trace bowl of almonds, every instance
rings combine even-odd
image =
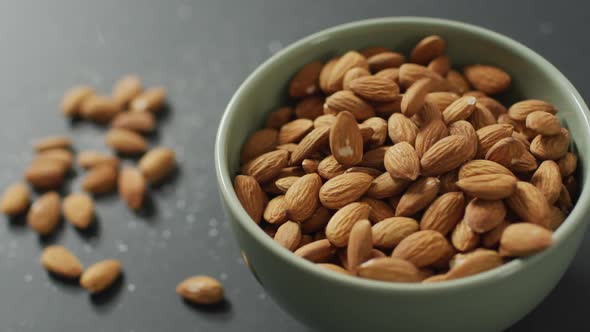
[[[457,22],[427,18],[382,18],[343,25],[314,34],[284,49],[259,67],[240,87],[228,105],[220,125],[216,145],[216,168],[222,200],[248,267],[277,303],[303,323],[324,330],[420,330],[499,331],[516,322],[543,300],[565,272],[583,238],[588,202],[585,180],[590,132],[587,106],[573,86],[554,66],[520,43],[488,30]]]

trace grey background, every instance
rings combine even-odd
[[[168,88],[172,111],[161,120],[159,134],[152,138],[153,143],[176,148],[182,169],[172,182],[153,191],[154,214],[144,217],[130,213],[115,196],[107,196],[97,202],[100,227],[96,233],[79,234],[67,224],[52,238],[44,242],[19,222],[0,222],[0,331],[271,331],[305,331],[304,327],[278,308],[255,281],[241,261],[239,252],[220,209],[213,167],[213,144],[217,124],[232,93],[254,68],[282,47],[313,32],[333,25],[371,17],[403,15],[418,15],[450,18],[480,25],[510,36],[536,50],[562,70],[584,96],[590,95],[588,56],[590,49],[586,33],[590,28],[586,6],[583,2],[537,1],[313,1],[309,0],[251,1],[79,1],[0,2],[0,150],[0,184],[2,188],[20,176],[31,157],[30,141],[46,135],[68,133],[75,137],[77,149],[104,149],[100,127],[82,123],[72,125],[58,114],[57,106],[64,90],[78,83],[90,84],[107,93],[115,80],[126,73],[139,73],[147,85],[161,84]],[[587,299],[590,295],[590,264],[584,255],[590,253],[590,238],[588,234],[579,255],[557,288],[539,307],[515,326],[510,331],[549,331],[561,329],[587,330]],[[125,276],[114,290],[97,298],[91,298],[78,287],[51,279],[37,263],[40,250],[46,243],[60,243],[72,249],[86,265],[103,258],[116,257],[122,259]],[[174,293],[175,284],[185,277],[200,273],[209,274],[223,281],[229,303],[214,310],[203,310],[184,304]],[[80,181],[72,181],[72,190],[77,190]]]

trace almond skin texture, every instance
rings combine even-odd
[[[338,175],[343,174],[347,168],[339,163],[334,157],[335,156],[331,155],[322,160],[318,165],[318,174],[324,179],[329,179],[333,178]]]
[[[386,51],[367,57],[367,61],[369,65],[371,72],[376,73],[388,68],[396,68],[402,65],[405,61],[405,57],[403,54],[395,52]]]
[[[350,272],[349,272],[343,268],[335,264],[327,263],[318,263],[317,265],[324,269],[335,272],[347,275],[351,275]]]
[[[29,206],[30,202],[30,192],[28,188],[25,184],[21,183],[14,183],[7,188],[2,195],[2,197],[0,200],[0,211],[5,214],[9,216],[14,216],[19,215],[24,213]]]
[[[76,256],[63,246],[53,245],[45,248],[42,253],[40,260],[43,267],[48,271],[61,277],[68,278],[78,278],[82,273],[83,269],[82,265]]]
[[[162,87],[155,87],[146,90],[132,100],[130,104],[130,111],[143,111],[156,113],[162,110],[165,102],[166,94],[166,90]]]
[[[451,86],[453,91],[457,93],[464,94],[468,92],[471,88],[471,86],[467,80],[462,74],[455,70],[450,69],[446,75],[446,79]]]
[[[422,157],[420,161],[422,172],[422,174],[427,176],[440,175],[456,168],[469,159],[471,152],[469,141],[465,136],[459,135],[451,135],[440,140],[431,147]]]
[[[431,35],[421,40],[414,48],[411,53],[410,58],[411,62],[423,65],[427,64],[433,59],[443,54],[446,48],[446,42],[439,36],[435,35]]]
[[[428,65],[427,68],[432,71],[444,77],[448,72],[451,69],[451,65],[449,57],[444,55],[441,55],[431,60]]]
[[[382,199],[394,196],[399,194],[403,192],[408,186],[410,182],[405,180],[397,179],[392,178],[388,172],[386,172],[377,177],[372,181],[366,194],[369,198]]]
[[[363,197],[360,201],[368,204],[370,208],[369,220],[374,224],[388,218],[394,217],[395,213],[391,206],[384,201],[367,197]]]
[[[307,234],[314,233],[323,230],[329,221],[332,215],[330,211],[326,207],[320,206],[308,219],[301,223],[302,233]]]
[[[27,215],[27,225],[30,227],[42,236],[48,235],[54,231],[60,221],[61,215],[61,203],[59,194],[56,192],[48,192],[39,197],[31,206]]]
[[[404,216],[408,217],[413,215],[426,207],[435,199],[440,187],[440,182],[437,178],[431,177],[423,177],[412,183],[401,198],[396,208],[396,216]]]
[[[262,190],[256,179],[250,176],[238,175],[234,181],[234,188],[239,201],[248,214],[257,224],[260,222],[264,208],[264,203],[266,196]]]
[[[503,261],[501,257],[496,251],[483,249],[479,249],[472,252],[464,254],[457,254],[454,258],[452,267],[446,275],[446,280],[461,278],[480,273],[497,267],[503,264]]]
[[[116,116],[121,112],[121,106],[115,100],[110,97],[98,95],[92,95],[84,99],[84,100],[80,108],[80,113],[84,118],[100,123],[104,124],[109,122]]]
[[[445,251],[445,248],[449,246],[449,244],[445,238],[438,232],[430,230],[423,230],[412,234],[403,239],[396,247],[392,253],[392,257],[403,259],[413,264],[418,268],[430,265],[440,259]]]
[[[464,68],[464,74],[469,83],[477,89],[487,94],[492,95],[500,93],[506,90],[511,85],[511,78],[506,72],[499,68],[487,65],[472,65]]]
[[[297,249],[294,254],[300,257],[315,263],[322,263],[326,262],[334,256],[336,249],[330,242],[328,239],[323,239],[312,242]]]
[[[349,269],[354,273],[359,265],[371,258],[371,253],[373,241],[372,236],[371,223],[367,220],[360,220],[354,224],[351,231],[347,248],[347,260]]]
[[[303,137],[313,129],[313,121],[309,119],[298,119],[290,122],[282,126],[279,132],[277,140],[277,144],[296,143],[300,141]]]
[[[464,195],[460,192],[449,192],[438,197],[428,208],[425,212],[420,222],[420,229],[425,230],[432,230],[437,231],[446,236],[463,217],[463,213],[465,208],[465,200]]]
[[[519,257],[532,255],[549,247],[552,243],[552,232],[538,225],[530,223],[517,223],[509,226],[505,229],[500,240],[500,254],[503,256],[514,256]]]
[[[82,274],[80,278],[80,285],[92,294],[100,293],[110,287],[119,276],[121,271],[121,264],[118,260],[110,259],[98,262],[87,268]]]
[[[140,154],[144,152],[148,149],[148,144],[146,140],[140,135],[133,131],[126,129],[113,128],[106,134],[105,139],[106,144],[114,150],[119,153],[124,154]]]
[[[349,89],[358,96],[363,99],[375,102],[388,102],[396,100],[399,94],[399,88],[397,84],[389,79],[375,76],[363,76],[365,77],[360,77],[351,81],[349,85]]]
[[[478,151],[478,155],[481,159],[486,155],[490,148],[500,140],[504,138],[511,137],[513,132],[513,128],[512,125],[506,124],[496,124],[477,130],[477,134],[479,143]]]
[[[112,97],[115,102],[122,107],[126,106],[136,97],[143,91],[143,86],[140,79],[135,75],[127,75],[116,82],[113,88],[112,93]]]
[[[325,98],[321,96],[310,96],[305,98],[298,102],[295,108],[295,114],[297,118],[304,118],[313,120],[318,117],[324,114],[323,109],[325,102]]]
[[[372,238],[374,246],[383,249],[391,249],[398,245],[402,240],[411,234],[419,231],[420,227],[416,220],[404,217],[391,217],[383,220],[372,226]]]
[[[361,77],[370,76],[371,74],[368,70],[359,67],[355,67],[347,71],[343,79],[343,89],[346,90],[351,90],[350,87],[350,82],[351,82],[356,79]]]
[[[508,114],[511,119],[519,121],[525,121],[529,114],[538,111],[547,112],[554,115],[557,111],[554,106],[547,102],[540,100],[531,99],[521,101],[514,104],[508,109]]]
[[[387,123],[384,119],[377,117],[373,117],[364,121],[361,126],[369,127],[373,129],[373,134],[369,140],[369,146],[375,146],[377,147],[383,145],[388,136],[388,132]]]
[[[449,125],[448,127],[450,135],[460,135],[464,136],[467,140],[470,148],[470,151],[468,159],[472,159],[476,157],[478,150],[478,137],[476,132],[473,126],[469,122],[462,120],[460,120]]]
[[[471,196],[488,200],[497,200],[509,197],[515,191],[517,180],[515,177],[503,174],[481,174],[460,179],[456,184],[462,191]]]
[[[510,167],[518,161],[521,156],[525,153],[525,146],[518,140],[512,137],[508,137],[502,139],[497,142],[490,148],[486,154],[485,158],[495,162],[506,167]]]
[[[462,97],[456,100],[443,110],[443,118],[446,124],[450,124],[457,121],[462,120],[469,118],[476,108],[476,98],[471,96],[465,96],[467,97]]]
[[[554,115],[550,113],[542,111],[536,111],[529,114],[526,119],[526,127],[542,135],[558,135],[561,130],[561,125],[559,119]]]
[[[102,194],[113,191],[116,187],[118,174],[117,169],[107,164],[101,164],[91,169],[84,177],[82,181],[82,189],[88,193],[97,194]]]
[[[463,221],[462,221],[457,224],[451,235],[451,242],[456,249],[463,252],[468,251],[475,249],[478,245],[480,240],[480,235],[476,233]]]
[[[430,101],[436,105],[438,110],[441,111],[445,110],[452,103],[460,97],[456,94],[451,92],[432,92],[428,94],[427,95],[425,100]]]
[[[467,206],[465,212],[464,221],[475,233],[485,233],[495,228],[504,221],[507,212],[504,203],[500,200],[495,201],[491,200],[485,200],[474,198]]]
[[[337,176],[327,181],[321,188],[319,192],[319,198],[323,206],[332,209],[338,209],[348,204],[358,200],[361,196],[365,194],[371,184],[373,177],[364,173],[356,172],[354,173],[345,173]]]
[[[416,153],[419,158],[423,156],[430,147],[440,140],[448,136],[449,132],[446,126],[443,121],[439,120],[434,120],[421,128],[417,135],[415,143]]]
[[[569,152],[558,161],[559,168],[562,176],[564,177],[572,175],[576,170],[577,166],[577,155],[573,153]]]
[[[431,90],[433,85],[431,79],[427,78],[422,78],[413,83],[405,92],[402,98],[401,105],[401,109],[402,113],[408,117],[410,117],[414,115],[420,111],[424,105],[425,100],[426,96]]]
[[[406,63],[399,67],[399,78],[400,86],[405,88],[409,88],[413,84],[420,79],[424,78],[428,78],[432,80],[432,87],[433,91],[438,91],[447,90],[449,87],[448,83],[441,76],[425,67],[421,65],[410,63]]]
[[[325,233],[328,240],[336,247],[343,247],[348,244],[349,236],[353,226],[358,220],[368,219],[370,210],[369,206],[365,203],[354,202],[347,205],[338,210],[332,217],[326,226]]]
[[[537,135],[531,142],[530,146],[530,150],[533,155],[539,159],[544,160],[557,160],[563,157],[568,151],[570,139],[569,131],[565,128],[561,128],[561,132],[559,134],[552,136],[547,136]]]
[[[71,138],[64,136],[51,136],[40,139],[33,144],[34,151],[40,152],[53,149],[70,149],[72,142]]]
[[[266,127],[273,129],[280,129],[284,125],[289,122],[291,118],[294,110],[290,107],[282,107],[270,113],[269,113],[266,119]]]
[[[276,177],[283,168],[287,166],[288,160],[289,152],[282,150],[277,150],[263,154],[248,163],[242,168],[243,173],[253,177],[260,183],[264,183],[269,181]],[[141,161],[140,164],[140,169],[141,168]]]
[[[33,162],[25,171],[24,178],[34,187],[41,190],[54,189],[58,188],[63,183],[66,171],[61,162],[50,159],[43,159]]]
[[[388,133],[393,143],[406,142],[413,146],[415,142],[418,131],[418,127],[408,118],[402,114],[398,113],[394,113],[388,120]]]
[[[329,76],[327,80],[327,88],[329,93],[334,92],[342,89],[343,85],[343,79],[345,74],[349,69],[357,67],[368,69],[368,64],[365,57],[359,53],[355,51],[349,51],[343,55],[334,65],[330,72]]]
[[[265,153],[272,151],[276,147],[277,143],[278,135],[278,130],[266,128],[255,132],[249,137],[242,147],[241,154],[240,158],[242,163],[246,162]]]
[[[67,91],[63,96],[60,108],[62,113],[67,117],[74,117],[80,114],[80,108],[84,101],[95,93],[94,89],[88,86],[76,86]]]
[[[531,183],[539,189],[543,194],[547,200],[550,204],[554,204],[558,199],[560,194],[562,181],[561,180],[561,173],[557,164],[557,163],[551,160],[547,160],[541,163],[533,175],[531,179]]]
[[[483,128],[490,125],[496,124],[497,122],[496,118],[493,113],[484,106],[476,103],[476,107],[471,115],[468,120],[473,126],[477,130]]]
[[[496,118],[500,116],[502,114],[506,114],[507,110],[505,106],[495,99],[490,97],[477,97],[477,104],[480,105],[485,106]]]
[[[390,257],[382,257],[380,258],[374,258],[362,264],[358,268],[358,275],[362,278],[385,281],[396,282],[418,282],[421,280],[420,275],[420,271],[411,263],[402,259]]]
[[[513,212],[517,214],[523,221],[540,225],[543,227],[548,227],[549,205],[542,192],[533,185],[527,182],[518,181],[513,194],[506,199],[507,204]]]
[[[382,146],[368,151],[364,154],[363,159],[357,166],[365,167],[376,168],[374,169],[384,170],[384,157],[387,150],[390,146]]]
[[[73,193],[64,198],[62,206],[62,211],[66,220],[79,229],[86,229],[93,222],[94,216],[94,204],[92,199],[89,195],[82,193]]]
[[[200,305],[211,305],[219,303],[223,300],[224,293],[223,286],[216,279],[206,276],[195,276],[186,279],[177,285],[176,289],[176,293],[189,302]]]
[[[466,163],[460,168],[459,175],[459,179],[467,178],[472,176],[488,174],[502,174],[512,176],[514,177],[514,175],[510,170],[503,166],[499,164],[492,161],[481,159],[476,160],[472,160]]]
[[[384,159],[384,164],[386,169],[393,178],[413,181],[418,177],[420,170],[420,162],[414,149],[408,142],[400,142],[389,148],[385,154]]]
[[[126,203],[128,207],[134,210],[138,210],[142,207],[145,195],[146,195],[146,182],[144,177],[138,169],[131,167],[124,167],[119,174],[118,181],[118,186],[119,194],[122,199]]]
[[[499,244],[501,236],[504,231],[511,223],[504,221],[493,229],[481,235],[481,243],[483,247],[492,249],[493,248],[497,248]]]
[[[322,63],[316,61],[307,64],[300,69],[291,80],[289,86],[289,95],[293,98],[298,98],[307,96],[312,95],[319,91],[319,79],[320,73],[323,67]]]
[[[285,204],[284,195],[280,195],[270,200],[265,209],[263,215],[264,220],[271,224],[281,224],[287,221],[287,213]]]
[[[165,179],[169,175],[170,175],[176,166],[175,153],[173,149],[162,147],[154,148],[148,151],[140,160],[138,166],[145,178],[152,183],[157,183]]]
[[[278,228],[276,233],[274,239],[277,243],[288,250],[293,251],[298,248],[299,244],[301,240],[301,229],[299,224],[291,221],[287,221]]]
[[[114,156],[95,151],[87,150],[89,151],[83,151],[78,154],[77,159],[77,164],[81,167],[85,169],[89,169],[99,165],[99,164],[106,163],[111,165],[114,167],[118,167],[119,163],[119,159]]]
[[[363,154],[363,139],[357,123],[354,117],[351,113],[345,111],[338,114],[329,135],[329,139],[330,149],[335,159],[341,164],[345,166],[351,166],[357,164],[362,160]]]
[[[335,93],[328,97],[325,104],[324,113],[329,114],[335,114],[343,111],[347,111],[354,115],[354,116],[358,121],[362,121],[368,118],[375,116],[375,109],[368,103],[357,96],[352,91],[344,90]]]
[[[287,212],[289,218],[294,221],[303,221],[309,218],[316,210],[319,204],[319,200],[318,195],[322,186],[322,181],[319,175],[315,173],[311,173],[304,176],[295,181],[287,191],[285,195],[285,205]]]

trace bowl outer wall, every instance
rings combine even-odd
[[[588,209],[588,194],[585,188],[589,152],[587,142],[589,138],[588,110],[579,94],[561,73],[536,53],[508,38],[484,29],[457,22],[437,19],[408,17],[375,19],[347,24],[326,30],[301,40],[275,55],[256,70],[242,85],[232,99],[221,122],[216,144],[216,169],[223,203],[237,238],[261,282],[273,298],[292,315],[309,325],[323,329],[344,329],[371,328],[378,331],[387,328],[407,329],[424,328],[439,329],[443,327],[460,331],[500,330],[510,325],[534,308],[555,285],[571,261],[583,237]],[[560,115],[570,130],[580,156],[582,190],[579,201],[567,220],[554,235],[555,246],[532,258],[515,260],[499,268],[471,277],[439,284],[417,285],[378,282],[339,275],[321,269],[278,246],[248,218],[233,191],[231,180],[238,170],[240,146],[249,134],[262,126],[266,114],[284,102],[286,82],[299,67],[312,60],[325,59],[352,48],[382,45],[407,53],[420,38],[433,33],[439,34],[449,42],[448,52],[456,65],[479,62],[497,65],[508,70],[514,81],[511,93],[503,98],[510,103],[520,96],[549,100],[560,109]]]

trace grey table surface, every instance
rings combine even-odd
[[[67,224],[52,238],[42,241],[22,224],[1,220],[0,227],[0,331],[9,331],[303,331],[308,330],[280,309],[256,282],[240,259],[239,251],[220,208],[213,166],[213,145],[216,128],[228,100],[239,85],[254,68],[282,47],[311,33],[333,25],[371,17],[406,15],[432,16],[455,19],[484,26],[519,40],[548,58],[577,86],[582,95],[590,96],[590,83],[587,62],[590,46],[585,32],[590,29],[587,3],[544,1],[329,1],[293,0],[208,1],[158,0],[140,1],[77,1],[0,2],[0,115],[0,188],[17,179],[32,156],[30,146],[31,140],[47,135],[68,133],[74,136],[76,149],[105,149],[102,139],[103,128],[83,123],[73,125],[58,115],[57,106],[64,90],[76,84],[87,83],[106,93],[117,78],[127,73],[139,73],[147,85],[161,84],[168,88],[172,111],[162,119],[158,134],[151,138],[154,144],[175,147],[181,164],[180,172],[171,182],[153,191],[154,213],[146,217],[134,215],[113,195],[98,200],[99,227],[92,233],[79,234]],[[590,234],[586,238],[576,259],[558,286],[540,306],[513,327],[509,331],[588,330],[586,302],[590,294],[590,264],[584,256],[590,253]],[[38,264],[40,249],[49,243],[59,243],[71,248],[87,264],[106,257],[118,257],[124,264],[124,277],[113,290],[102,296],[91,298],[77,286],[51,279]],[[220,278],[225,286],[228,303],[218,310],[202,310],[183,303],[174,292],[176,282],[199,272]],[[78,190],[79,178],[71,182],[71,190]]]

